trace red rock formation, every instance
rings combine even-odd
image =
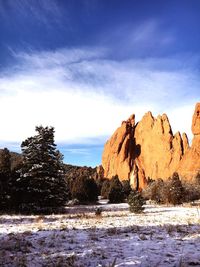
[[[155,119],[150,112],[146,113],[140,122],[135,125],[135,115],[132,115],[127,121],[123,121],[121,127],[119,127],[105,145],[102,160],[102,165],[104,169],[104,176],[110,178],[115,175],[118,175],[120,180],[129,179],[133,187],[139,189],[145,186],[147,178],[157,179],[160,178],[165,179],[171,176],[176,171],[187,178],[188,175],[183,171],[196,173],[200,167],[200,103],[196,105],[195,113],[193,117],[192,128],[194,136],[192,147],[189,149],[188,139],[185,133],[181,136],[179,132],[173,135],[169,121],[166,114],[160,115]]]
[[[197,103],[195,109],[195,110],[192,121],[192,132],[194,135],[195,136],[199,136],[200,134],[200,103]]]
[[[104,175],[105,177],[112,178],[112,176],[118,175],[122,181],[123,180],[128,179],[130,174],[130,170],[132,169],[132,152],[133,132],[135,124],[135,115],[132,115],[127,121],[123,121],[121,127],[119,127],[105,145],[103,154],[102,159],[102,165],[104,169]]]
[[[183,178],[190,179],[194,178],[197,173],[200,172],[200,103],[197,103],[195,109],[192,121],[192,132],[194,135],[191,148],[187,149],[186,153],[185,153],[183,158],[180,163],[178,170],[178,171]]]
[[[187,135],[184,133],[182,134],[183,146],[183,153],[187,153],[185,152],[187,151],[189,147],[189,143]]]

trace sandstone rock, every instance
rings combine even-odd
[[[192,131],[194,135],[191,148],[187,149],[182,160],[181,161],[179,166],[178,171],[181,176],[186,179],[191,179],[195,177],[200,170],[200,103],[197,103],[195,109],[192,121]]]
[[[135,129],[135,133],[134,137],[136,141],[136,145],[140,148],[140,152],[137,158],[139,161],[144,174],[146,178],[149,177],[153,179],[161,178],[165,179],[172,175],[174,171],[177,167],[181,159],[183,154],[182,143],[182,139],[179,132],[174,137],[170,125],[168,118],[166,114],[157,117],[157,119],[153,117],[151,113],[147,113],[143,118],[138,124]],[[142,182],[144,179],[142,177]]]
[[[195,109],[192,121],[192,133],[195,135],[200,135],[200,103],[197,103]]]
[[[95,179],[103,179],[104,177],[104,170],[102,166],[103,165],[100,165],[96,167],[96,175]]]
[[[121,127],[119,127],[105,145],[102,160],[102,165],[104,169],[104,176],[111,179],[113,175],[118,175],[120,180],[129,179],[132,186],[137,189],[143,188],[146,184],[147,178],[156,179],[161,178],[166,179],[172,175],[176,171],[188,178],[188,172],[193,174],[197,172],[200,167],[200,104],[197,104],[195,110],[192,123],[192,130],[194,134],[194,138],[190,149],[187,136],[185,133],[181,136],[179,132],[174,135],[173,134],[168,118],[166,114],[154,118],[151,112],[146,113],[143,117],[142,120],[135,125],[135,115],[132,115],[127,121],[123,121]]]
[[[189,147],[189,143],[188,138],[186,134],[187,133],[183,133],[182,135],[183,145],[183,153],[187,153],[185,152],[187,151]]]
[[[121,127],[118,128],[113,135],[107,142],[104,148],[104,152],[102,158],[102,165],[104,169],[104,176],[110,178],[111,178],[116,175],[118,175],[122,181],[129,178],[130,170],[131,167],[132,169],[132,153],[133,131],[135,123],[135,115],[132,115],[127,121],[123,121]]]

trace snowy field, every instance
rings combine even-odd
[[[116,266],[129,266],[156,267],[175,266],[179,267],[194,266],[200,266],[200,208],[197,206],[189,206],[171,207],[147,205],[143,214],[139,215],[129,213],[127,204],[109,205],[101,205],[103,211],[101,216],[96,216],[95,213],[96,206],[80,206],[70,207],[66,209],[66,214],[45,216],[18,216],[0,215],[0,266],[12,267],[19,266],[39,266],[62,267],[77,266],[82,267],[93,266],[103,266],[110,267],[116,258]]]

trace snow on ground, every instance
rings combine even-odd
[[[63,267],[77,266],[82,267],[93,266],[110,266],[116,258],[116,266],[140,266],[144,267],[171,266],[183,267],[190,266],[200,266],[200,214],[198,206],[185,206],[172,207],[147,205],[143,214],[137,215],[129,212],[127,204],[106,204],[99,206],[76,206],[66,208],[66,214],[59,215],[39,216],[34,216],[0,215],[0,266],[10,267],[21,266],[35,267],[46,266],[54,267],[58,266]],[[103,211],[101,216],[95,216],[95,210],[97,207],[101,207]]]

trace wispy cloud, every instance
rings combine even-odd
[[[53,52],[13,53],[18,63],[13,68],[1,73],[0,78],[0,113],[6,115],[1,117],[0,134],[0,141],[20,141],[33,134],[35,124],[52,125],[56,127],[56,138],[57,142],[79,143],[92,138],[101,138],[102,142],[120,125],[121,121],[129,117],[131,113],[136,113],[136,118],[140,119],[146,111],[151,110],[155,113],[170,113],[172,118],[172,125],[176,130],[178,125],[180,130],[186,130],[190,135],[190,127],[191,121],[187,122],[187,127],[185,120],[181,120],[180,115],[191,119],[194,102],[198,101],[200,80],[198,75],[191,67],[175,69],[178,59],[148,59],[144,60],[134,59],[119,62],[107,59],[106,51],[102,49],[92,50],[86,48],[74,50],[64,49]],[[174,66],[173,71],[168,68],[169,64]]]
[[[132,34],[128,35],[133,46],[137,44],[141,46],[142,45],[146,46],[159,45],[167,45],[172,44],[175,40],[175,36],[171,33],[167,31],[164,32],[160,29],[162,29],[161,24],[162,24],[160,20],[153,18],[155,19],[150,19],[137,24],[139,25],[132,27],[132,31],[128,31]]]
[[[165,52],[172,49],[175,45],[177,40],[176,35],[174,29],[171,28],[162,21],[162,18],[156,17],[136,21],[135,23],[131,22],[122,23],[112,28],[108,28],[106,34],[104,31],[98,40],[105,46],[111,46],[114,57],[118,57],[125,58],[133,58],[150,57],[156,55],[161,55]]]
[[[90,155],[90,151],[89,153],[88,149],[84,148],[67,148],[69,149],[64,149],[63,152],[64,152],[77,155],[78,153],[78,155],[82,155],[86,156]]]
[[[32,19],[37,23],[42,25],[43,26],[50,27],[54,24],[57,23],[57,25],[59,25],[63,17],[63,13],[61,8],[59,6],[56,1],[52,0],[45,1],[45,0],[36,1],[30,0],[31,1],[19,0],[11,1],[13,0],[7,0],[6,2],[2,1],[0,3],[0,13],[1,15],[8,24],[10,20],[10,15],[16,16],[15,17],[15,19],[19,19],[21,20],[25,19],[28,20]],[[65,12],[65,19],[68,15],[66,9]]]

